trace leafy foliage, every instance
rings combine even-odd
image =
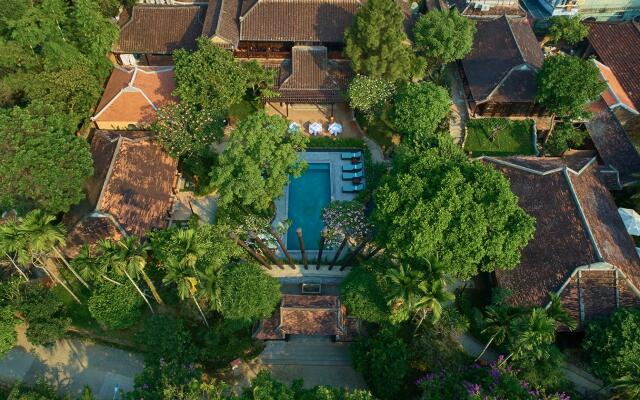
[[[351,348],[354,366],[363,376],[374,395],[384,400],[402,398],[399,394],[403,389],[405,377],[408,371],[408,358],[407,347],[403,340],[397,337],[395,332],[388,328],[384,328],[373,336],[369,337],[364,336],[357,339],[353,344]]]
[[[333,201],[323,209],[321,214],[325,226],[327,230],[327,245],[331,246],[335,246],[340,244],[345,237],[355,243],[360,242],[369,236],[371,229],[370,225],[365,215],[365,208],[362,203],[355,201]]]
[[[83,187],[85,179],[93,173],[93,166],[88,144],[83,140],[70,134],[68,123],[63,117],[56,113],[52,107],[43,105],[33,105],[26,109],[15,107],[8,111],[0,111],[0,142],[4,143],[0,150],[0,206],[14,206],[19,202],[33,202],[35,206],[53,213],[64,211],[84,198]]]
[[[340,286],[342,303],[346,306],[349,314],[364,321],[375,323],[382,323],[388,320],[389,316],[389,309],[386,302],[381,275],[374,270],[374,268],[367,266],[361,266],[352,270],[343,281]]]
[[[372,218],[377,231],[375,241],[399,257],[408,257],[425,260],[435,256],[446,266],[446,273],[461,279],[467,279],[477,274],[479,270],[488,272],[498,269],[512,269],[519,263],[521,250],[534,235],[534,220],[520,208],[506,178],[490,166],[467,159],[463,152],[447,137],[433,138],[436,146],[415,152],[406,148],[400,149],[395,159],[391,174],[383,179],[374,196],[376,205]]]
[[[384,79],[362,75],[356,75],[349,84],[347,95],[349,103],[352,108],[363,112],[369,115],[376,112],[380,111],[383,105],[395,92],[395,84]]]
[[[152,125],[152,129],[165,150],[173,157],[191,156],[195,154],[202,154],[214,140],[219,140],[223,135],[223,122],[220,116],[211,113],[206,110],[199,111],[194,107],[186,103],[172,103],[158,109],[157,118]]]
[[[23,314],[28,323],[28,327],[26,333],[28,340],[33,344],[46,346],[53,344],[57,340],[63,337],[70,322],[62,302],[52,291],[40,284],[29,284],[22,287],[20,299],[16,307],[19,312]]]
[[[93,288],[91,295],[88,301],[88,308],[92,316],[101,324],[105,326],[109,329],[122,329],[130,327],[138,321],[141,315],[141,307],[143,302],[134,288],[129,285],[116,285],[109,283],[102,283]]]
[[[375,78],[381,78],[391,82],[410,79],[415,76],[419,76],[424,68],[424,61],[415,55],[408,42],[407,36],[404,30],[404,16],[398,4],[392,0],[371,0],[357,10],[353,24],[345,31],[345,54],[351,61],[352,67],[357,73]]]
[[[223,206],[234,203],[259,211],[266,210],[274,199],[281,195],[289,179],[289,175],[300,176],[306,164],[298,159],[297,152],[304,150],[309,139],[303,134],[297,132],[291,133],[287,132],[288,122],[279,116],[269,116],[262,112],[257,112],[242,120],[232,132],[226,148],[220,157],[219,166],[211,172],[214,184],[218,188],[219,204]]]
[[[248,263],[239,263],[230,267],[224,272],[221,296],[222,314],[226,319],[236,321],[240,324],[248,324],[258,319],[270,317],[281,298],[280,287],[278,280],[264,273],[257,265]]]
[[[601,81],[598,70],[595,64],[589,60],[583,60],[577,57],[562,55],[557,55],[547,58],[537,76],[537,100],[550,111],[561,117],[580,118],[589,114],[584,110],[587,103],[597,98],[606,88],[606,83]]]
[[[16,342],[17,336],[15,328],[19,320],[13,315],[13,309],[9,306],[2,306],[0,309],[0,360],[12,349]]]
[[[575,16],[571,17],[567,16],[555,16],[549,19],[549,30],[548,34],[553,42],[556,43],[563,41],[571,45],[575,45],[582,41],[588,34],[588,29],[587,25],[583,24],[579,16]]]
[[[438,126],[448,114],[451,101],[448,93],[446,89],[430,82],[421,82],[423,83],[409,84],[399,90],[394,99],[394,102],[389,114],[389,118],[398,130],[416,140],[419,141],[426,136],[433,134]]]
[[[609,317],[587,323],[583,347],[590,358],[594,373],[607,382],[612,382],[615,378],[627,375],[632,375],[637,379],[640,375],[636,364],[640,357],[640,340],[638,333],[640,326],[640,310],[636,309],[621,309],[617,310]]]
[[[428,60],[432,60],[441,64],[449,63],[463,58],[471,50],[473,43],[473,37],[476,31],[475,23],[472,19],[462,16],[455,8],[451,10],[439,10],[431,11],[421,16],[416,23],[414,30],[415,42],[416,50],[425,56]]]
[[[551,135],[545,144],[544,148],[544,152],[552,156],[560,156],[570,148],[575,148],[581,146],[588,135],[587,131],[583,131],[576,128],[568,121],[556,125]]]

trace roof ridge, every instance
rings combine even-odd
[[[528,64],[527,60],[521,48],[517,38],[510,21],[510,20],[505,13],[503,16],[511,33],[511,37],[513,40],[519,53],[522,60],[521,66],[524,62],[524,64]]]

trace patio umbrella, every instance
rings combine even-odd
[[[289,125],[288,130],[289,133],[294,133],[300,131],[300,124],[299,124],[295,122],[291,122]]]
[[[336,136],[341,133],[342,133],[342,125],[336,122],[334,122],[329,125],[328,130],[332,135]]]
[[[635,236],[640,236],[640,216],[635,210],[631,209],[623,208],[619,208],[618,211],[626,228],[628,233]]]
[[[314,122],[309,125],[309,133],[313,135],[316,135],[322,132],[323,130],[322,124],[318,123],[319,122]]]

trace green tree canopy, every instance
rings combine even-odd
[[[376,78],[382,78],[393,82],[401,80],[407,81],[413,77],[421,75],[425,65],[424,61],[414,54],[404,29],[404,16],[398,4],[393,0],[370,0],[358,9],[352,26],[345,31],[345,54],[351,61],[353,69],[360,74]]]
[[[88,302],[88,308],[93,318],[101,324],[109,329],[124,329],[129,327],[136,323],[140,318],[143,301],[134,288],[130,285],[115,285],[111,283],[101,283],[92,289]]]
[[[363,75],[358,75],[353,78],[348,87],[347,96],[351,107],[370,115],[380,110],[383,105],[395,92],[395,85],[387,80]]]
[[[271,316],[281,297],[279,281],[262,271],[257,265],[250,263],[238,263],[226,269],[223,276],[222,295],[222,313],[225,318],[242,324],[246,324],[262,318],[267,318]]]
[[[307,164],[298,159],[297,152],[304,151],[309,138],[300,132],[287,133],[288,122],[279,116],[269,116],[262,112],[257,112],[242,120],[232,132],[228,143],[220,158],[218,167],[211,172],[214,184],[218,188],[219,204],[223,206],[234,203],[260,211],[266,210],[274,199],[280,196],[288,182],[289,175],[299,176]]]
[[[537,77],[537,100],[550,111],[561,117],[579,118],[584,117],[588,114],[585,109],[588,102],[595,100],[606,89],[606,83],[600,79],[598,68],[593,62],[576,57],[564,55],[556,55],[546,59]]]
[[[498,269],[512,269],[519,263],[521,250],[534,235],[534,219],[526,214],[518,205],[516,196],[511,192],[507,179],[490,166],[468,159],[449,137],[437,137],[435,146],[417,152],[404,147],[395,158],[391,174],[384,179],[374,195],[376,207],[372,216],[374,225],[377,229],[375,241],[397,256],[427,260],[431,257],[436,257],[447,267],[446,274],[466,280],[481,271],[489,272]]]
[[[414,28],[414,39],[416,50],[430,61],[444,64],[461,59],[471,50],[473,43],[473,38],[476,31],[475,22],[471,19],[461,15],[456,8],[449,10],[437,10],[431,11],[421,16],[418,20]]]
[[[423,83],[408,84],[397,93],[394,99],[394,102],[389,114],[389,118],[396,128],[406,135],[418,140],[434,133],[439,125],[449,112],[451,101],[448,91],[442,87],[430,82],[421,82]]]
[[[585,38],[588,34],[588,27],[581,22],[581,16],[575,16],[571,17],[567,16],[555,16],[549,19],[549,36],[553,43],[557,43],[563,41],[571,45],[577,44]]]
[[[385,298],[384,283],[381,274],[377,271],[375,266],[364,265],[352,270],[343,281],[340,287],[341,299],[342,303],[346,306],[349,314],[364,321],[375,323],[382,323],[389,320],[390,311]]]
[[[544,146],[544,152],[552,156],[560,156],[565,152],[571,148],[575,148],[581,146],[588,135],[586,131],[575,128],[570,121],[566,121],[556,125],[551,133]]]
[[[62,301],[50,289],[45,287],[41,284],[27,284],[22,286],[20,298],[16,305],[17,310],[23,314],[28,323],[28,327],[26,333],[27,339],[32,343],[38,345],[51,345],[57,340],[63,337],[71,321],[67,316],[67,311]]]
[[[176,87],[175,94],[180,97],[181,102],[193,106],[197,110],[207,110],[211,115],[226,116],[230,106],[241,101],[248,90],[268,81],[268,74],[254,61],[247,63],[241,62],[234,58],[232,53],[215,45],[208,38],[200,37],[197,42],[198,50],[191,52],[181,49],[175,51],[173,56],[175,65]]]
[[[52,213],[64,212],[84,198],[83,188],[84,180],[94,172],[88,142],[69,134],[67,122],[49,106],[33,105],[26,109],[15,107],[8,111],[0,112],[0,141],[3,145],[0,149],[0,208],[26,202]]]

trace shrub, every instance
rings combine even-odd
[[[364,267],[360,267],[351,271],[341,284],[341,301],[347,308],[349,315],[353,316],[368,322],[381,323],[387,320],[390,312],[388,307],[379,281],[375,273],[368,268]]]
[[[62,301],[47,288],[40,284],[33,285],[24,285],[22,291],[20,300],[17,306],[18,311],[22,313],[28,322],[28,327],[26,333],[28,340],[32,343],[38,345],[51,345],[57,340],[63,337],[70,323],[66,310]]]
[[[141,312],[141,306],[143,301],[132,285],[125,284],[120,286],[114,284],[107,283],[99,285],[93,289],[91,296],[88,301],[88,308],[92,316],[102,325],[110,329],[124,329],[130,327],[140,318]]]
[[[640,359],[640,338],[637,334],[640,330],[640,309],[618,309],[618,310],[609,317],[590,322],[586,327],[583,347],[590,359],[594,373],[605,381],[610,382],[616,378],[635,372],[635,365]]]
[[[13,310],[9,306],[0,308],[0,359],[2,358],[12,349],[16,342],[17,338],[15,327],[19,321],[13,314]]]
[[[402,398],[400,394],[404,386],[406,375],[408,371],[408,356],[407,347],[403,340],[397,337],[395,331],[389,328],[385,328],[371,337],[361,337],[353,343],[351,350],[355,367],[363,376],[374,395],[384,400]]]
[[[310,137],[309,142],[307,148],[318,148],[341,149],[362,149],[364,146],[364,141],[358,138],[340,137],[320,136],[315,137]]]
[[[191,335],[184,325],[183,321],[163,314],[155,314],[143,320],[142,327],[140,331],[135,337],[136,342],[143,348],[145,356],[145,362],[148,364],[168,359],[191,360],[195,358],[195,349],[191,341]]]
[[[557,125],[545,144],[544,149],[545,153],[552,156],[560,156],[570,148],[573,148],[581,146],[588,135],[587,132],[577,129],[569,122],[565,122]]]
[[[248,324],[258,319],[270,317],[281,298],[280,287],[278,280],[264,273],[257,265],[248,263],[240,263],[232,266],[224,272],[221,299],[223,316],[227,319],[233,320],[243,325]]]

